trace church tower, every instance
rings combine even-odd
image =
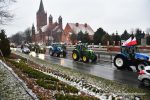
[[[63,17],[59,16],[58,21],[59,26],[62,28],[62,18]]]
[[[53,24],[53,18],[51,14],[49,17],[49,24]]]
[[[37,12],[36,16],[37,22],[37,29],[39,32],[39,30],[42,26],[47,25],[47,14],[44,9],[43,2],[42,0],[41,0],[40,4],[39,9]]]

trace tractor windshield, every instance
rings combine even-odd
[[[122,46],[121,48],[121,52],[124,53],[136,53],[137,51],[137,47],[133,46]]]
[[[77,44],[76,49],[83,51],[84,51],[88,49],[87,46],[83,45],[78,45]]]

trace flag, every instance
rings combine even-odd
[[[127,44],[127,46],[132,46],[137,44],[136,38],[134,37],[132,41]]]
[[[122,44],[122,46],[132,46],[137,44],[137,42],[135,36],[132,40],[131,36],[129,39]]]
[[[132,41],[132,40],[131,36],[129,39],[124,42],[123,42],[122,46],[128,46],[126,45]]]

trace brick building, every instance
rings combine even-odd
[[[87,33],[89,34],[91,41],[93,38],[94,32],[92,28],[87,24],[85,23],[86,24],[72,23],[67,23],[67,24],[64,30],[62,37],[62,41],[66,43],[71,43],[70,36],[72,33],[78,34],[80,31],[84,34]]]
[[[40,4],[39,9],[36,14],[36,29],[34,25],[32,25],[32,43],[44,44],[48,44],[52,42],[61,42],[63,29],[62,26],[63,28],[62,17],[60,16],[59,15],[58,22],[53,22],[53,18],[51,14],[48,19],[49,19],[47,22],[47,13],[45,12],[42,0],[41,0]]]

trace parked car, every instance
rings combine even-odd
[[[150,66],[146,66],[145,68],[144,66],[144,69],[139,71],[138,73],[139,75],[138,74],[138,79],[144,86],[149,87],[150,87]]]

